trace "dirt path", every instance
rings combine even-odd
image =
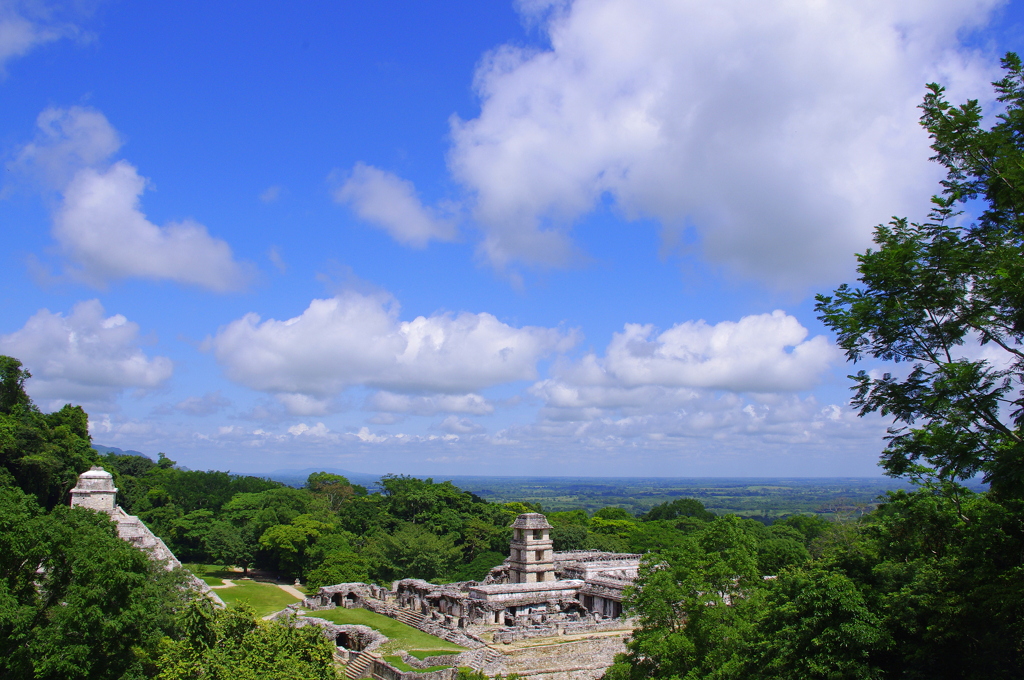
[[[233,587],[236,585],[232,580],[228,579],[222,579],[223,584],[218,586],[210,586],[211,589],[217,589]]]
[[[304,600],[306,597],[306,595],[294,587],[289,585],[277,584],[279,588],[295,597],[299,598],[299,600]]]

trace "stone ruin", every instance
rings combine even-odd
[[[323,587],[304,603],[307,608],[364,607],[375,602],[382,602],[419,615],[442,627],[455,630],[476,628],[511,628],[563,624],[577,629],[622,617],[622,593],[637,576],[641,555],[590,551],[554,552],[550,535],[551,526],[541,513],[520,514],[512,525],[513,535],[510,545],[510,556],[481,582],[472,581],[438,585],[418,579],[404,579],[394,582],[390,589],[355,583]]]
[[[94,466],[80,475],[76,486],[70,490],[72,507],[81,507],[108,514],[115,523],[119,537],[148,554],[153,560],[163,564],[166,569],[171,570],[182,566],[180,562],[162,540],[150,531],[138,517],[130,515],[116,503],[117,488],[115,488],[112,474],[98,466]],[[222,607],[224,604],[220,597],[204,582],[190,573],[190,584]]]
[[[554,552],[550,534],[551,526],[542,513],[520,514],[514,523],[509,557],[482,580],[437,585],[417,578],[394,581],[390,588],[362,583],[344,583],[323,587],[300,604],[292,605],[293,611],[344,608],[367,608],[469,649],[442,662],[454,664],[448,671],[438,671],[433,680],[454,678],[455,666],[467,666],[490,675],[515,673],[528,680],[592,680],[601,677],[619,653],[625,652],[625,639],[633,629],[630,621],[623,618],[622,593],[636,579],[641,555],[592,551]],[[373,655],[344,645],[338,650],[349,662],[347,678],[373,677],[388,680],[409,680],[428,677],[418,673],[401,673]],[[418,669],[420,661],[408,656],[408,664]]]

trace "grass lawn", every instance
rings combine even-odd
[[[299,600],[273,584],[244,580],[239,580],[234,587],[219,589],[216,592],[228,606],[234,606],[242,602],[251,605],[259,617],[281,610],[290,604]]]
[[[184,564],[183,567],[191,572],[210,586],[219,586],[223,585],[223,579],[232,579],[241,577],[241,572],[235,572],[226,570],[223,566],[218,565],[198,564],[193,563],[189,564]]]
[[[399,670],[406,672],[415,672],[424,673],[449,668],[451,666],[433,666],[422,669],[417,669],[412,667],[405,663],[401,657],[392,655],[390,656],[384,656],[384,660]]]
[[[389,642],[382,646],[378,651],[385,653],[401,649],[409,651],[419,658],[418,650],[430,650],[427,656],[437,653],[457,653],[465,650],[465,648],[428,634],[398,621],[365,609],[358,608],[354,609],[337,608],[323,611],[310,612],[310,615],[340,624],[351,624],[364,625],[375,629],[389,638]],[[224,589],[218,593],[228,592],[233,589]]]
[[[428,649],[430,650],[408,650],[409,654],[421,660],[433,656],[445,655],[452,653],[452,650]]]

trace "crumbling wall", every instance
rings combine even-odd
[[[574,641],[503,650],[502,674],[516,673],[524,680],[598,680],[613,663],[616,655],[626,651],[624,636],[603,636]]]

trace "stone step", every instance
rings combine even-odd
[[[369,669],[372,665],[372,657],[368,654],[360,653],[353,661],[350,656],[350,661],[346,668],[346,677],[352,680],[357,680],[366,676]]]

